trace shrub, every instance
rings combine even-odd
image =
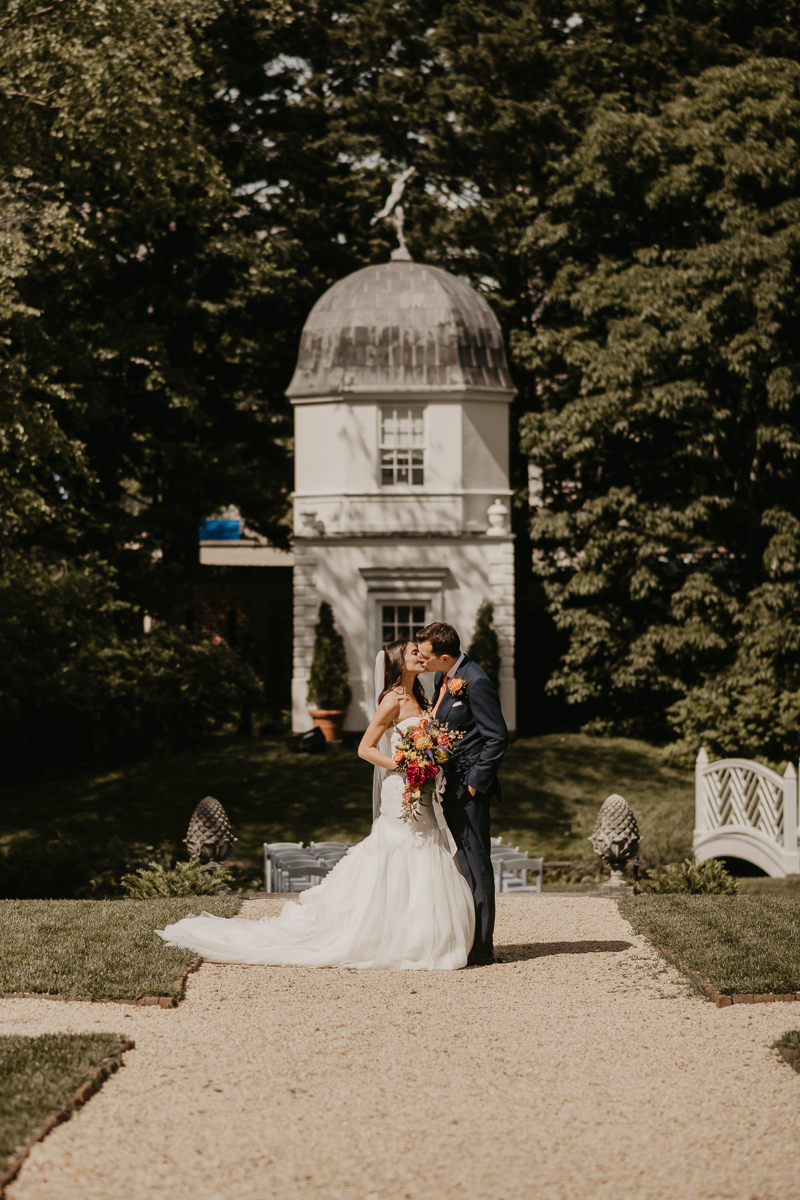
[[[252,670],[227,646],[213,644],[183,628],[160,628],[152,633],[122,638],[114,621],[127,606],[118,602],[113,570],[93,556],[73,563],[69,570],[36,558],[8,555],[0,575],[0,660],[4,665],[0,696],[0,755],[6,776],[21,775],[47,765],[172,749],[187,745],[237,720],[242,708],[261,697],[262,687]]]
[[[67,899],[88,897],[91,891],[92,869],[80,842],[66,834],[47,840],[40,836],[17,838],[0,858],[0,899]]]
[[[496,689],[499,685],[499,677],[501,661],[498,636],[493,625],[493,605],[487,602],[482,605],[478,611],[474,636],[468,651],[468,656],[482,668]]]
[[[203,896],[215,895],[227,888],[235,879],[224,866],[217,866],[212,869],[202,865],[198,859],[191,859],[187,862],[177,862],[174,869],[166,869],[155,861],[131,874],[123,875],[121,883],[128,899],[149,899],[159,897]]]
[[[688,859],[681,863],[673,863],[652,870],[635,884],[636,893],[653,894],[680,893],[686,894],[735,895],[740,891],[740,882],[731,876],[719,860],[711,858],[699,864],[695,863]]]
[[[349,706],[352,696],[352,690],[349,682],[348,667],[344,640],[335,628],[332,607],[324,601],[320,604],[318,622],[315,627],[315,640],[307,694],[308,703],[321,709],[344,710]]]

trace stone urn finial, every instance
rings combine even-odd
[[[506,520],[509,510],[498,497],[494,502],[487,510],[487,514],[489,526],[486,532],[488,536],[505,536],[507,531],[506,526]]]
[[[190,820],[187,836],[184,840],[192,858],[198,858],[203,865],[222,862],[230,856],[234,843],[237,839],[233,837],[229,819],[221,803],[213,796],[206,796],[196,807]]]
[[[610,887],[624,887],[624,869],[627,862],[636,857],[640,843],[640,834],[633,811],[623,797],[617,794],[611,794],[603,803],[599,811],[590,840],[596,854],[607,863],[611,872]]]

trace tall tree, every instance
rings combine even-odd
[[[126,0],[109,6],[97,0],[59,0],[44,8],[26,0],[11,0],[0,44],[0,140],[7,165],[5,207],[16,233],[6,290],[3,345],[16,370],[15,401],[23,409],[21,446],[46,408],[51,426],[52,470],[38,470],[38,494],[29,507],[54,516],[54,481],[74,520],[59,525],[58,536],[98,550],[125,571],[134,559],[150,562],[154,549],[179,562],[196,560],[197,522],[222,504],[239,503],[251,523],[280,539],[289,486],[286,409],[274,406],[263,383],[270,370],[268,333],[262,340],[265,304],[274,303],[281,282],[225,170],[203,119],[209,82],[204,75],[205,44],[218,11],[208,0]],[[280,8],[261,5],[257,17],[267,31],[280,21]]]
[[[528,332],[550,317],[546,309],[553,263],[526,234],[559,185],[558,166],[581,142],[604,96],[613,95],[621,111],[654,113],[674,96],[682,80],[716,64],[734,65],[750,54],[796,54],[800,4],[773,0],[754,5],[746,0],[656,0],[650,3],[593,0],[580,6],[549,0],[349,0],[291,0],[293,18],[277,33],[278,54],[270,61],[253,54],[246,80],[230,62],[243,62],[240,47],[251,42],[246,11],[233,6],[220,69],[240,81],[217,99],[220,128],[237,127],[243,173],[252,186],[267,179],[271,187],[252,193],[269,223],[271,250],[287,271],[288,315],[281,383],[289,376],[299,325],[313,300],[339,276],[368,262],[385,261],[392,241],[387,229],[368,227],[388,188],[388,176],[411,164],[417,169],[407,187],[407,231],[413,256],[463,274],[491,301],[508,335]],[[554,632],[539,581],[531,575],[526,493],[527,459],[514,444],[511,479],[518,492],[512,520],[517,534],[518,664],[532,682],[520,702],[539,711],[520,714],[523,723],[545,719],[553,704],[535,705],[538,688],[556,665],[566,634]],[[536,373],[522,354],[514,365],[519,394],[511,412],[516,418],[541,406]]]
[[[761,590],[772,575],[781,586],[791,581],[800,508],[795,468],[800,451],[800,373],[796,335],[800,306],[800,67],[785,60],[751,59],[735,67],[714,68],[683,84],[679,96],[656,115],[626,112],[610,98],[559,173],[559,186],[527,240],[543,264],[550,289],[538,332],[518,339],[518,353],[539,380],[542,410],[525,418],[523,444],[543,471],[543,504],[534,522],[538,564],[558,623],[570,636],[569,650],[552,684],[574,703],[585,705],[597,728],[665,733],[664,709],[678,701],[672,717],[684,731],[699,728],[687,696],[732,669],[743,623],[750,633],[750,676],[755,651],[768,658],[764,622],[775,640],[788,597]],[[792,633],[785,650],[798,668]]]

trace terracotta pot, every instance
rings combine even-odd
[[[309,711],[315,727],[320,728],[326,740],[330,742],[340,742],[342,738],[342,727],[345,714],[344,710],[334,710],[316,709]]]

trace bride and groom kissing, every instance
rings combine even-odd
[[[168,944],[191,949],[210,961],[294,966],[399,969],[456,969],[493,962],[494,880],[490,854],[490,802],[498,790],[497,774],[509,739],[496,689],[481,668],[461,652],[458,632],[451,626],[437,621],[417,632],[417,641],[398,641],[384,648],[383,680],[376,711],[359,746],[358,756],[373,764],[382,779],[370,836],[352,847],[320,884],[299,894],[299,903],[286,902],[279,916],[254,921],[240,918],[188,917],[158,932]],[[434,797],[418,809],[415,820],[405,820],[403,776],[393,756],[404,734],[429,707],[419,677],[426,671],[435,672],[431,713],[457,735]]]

